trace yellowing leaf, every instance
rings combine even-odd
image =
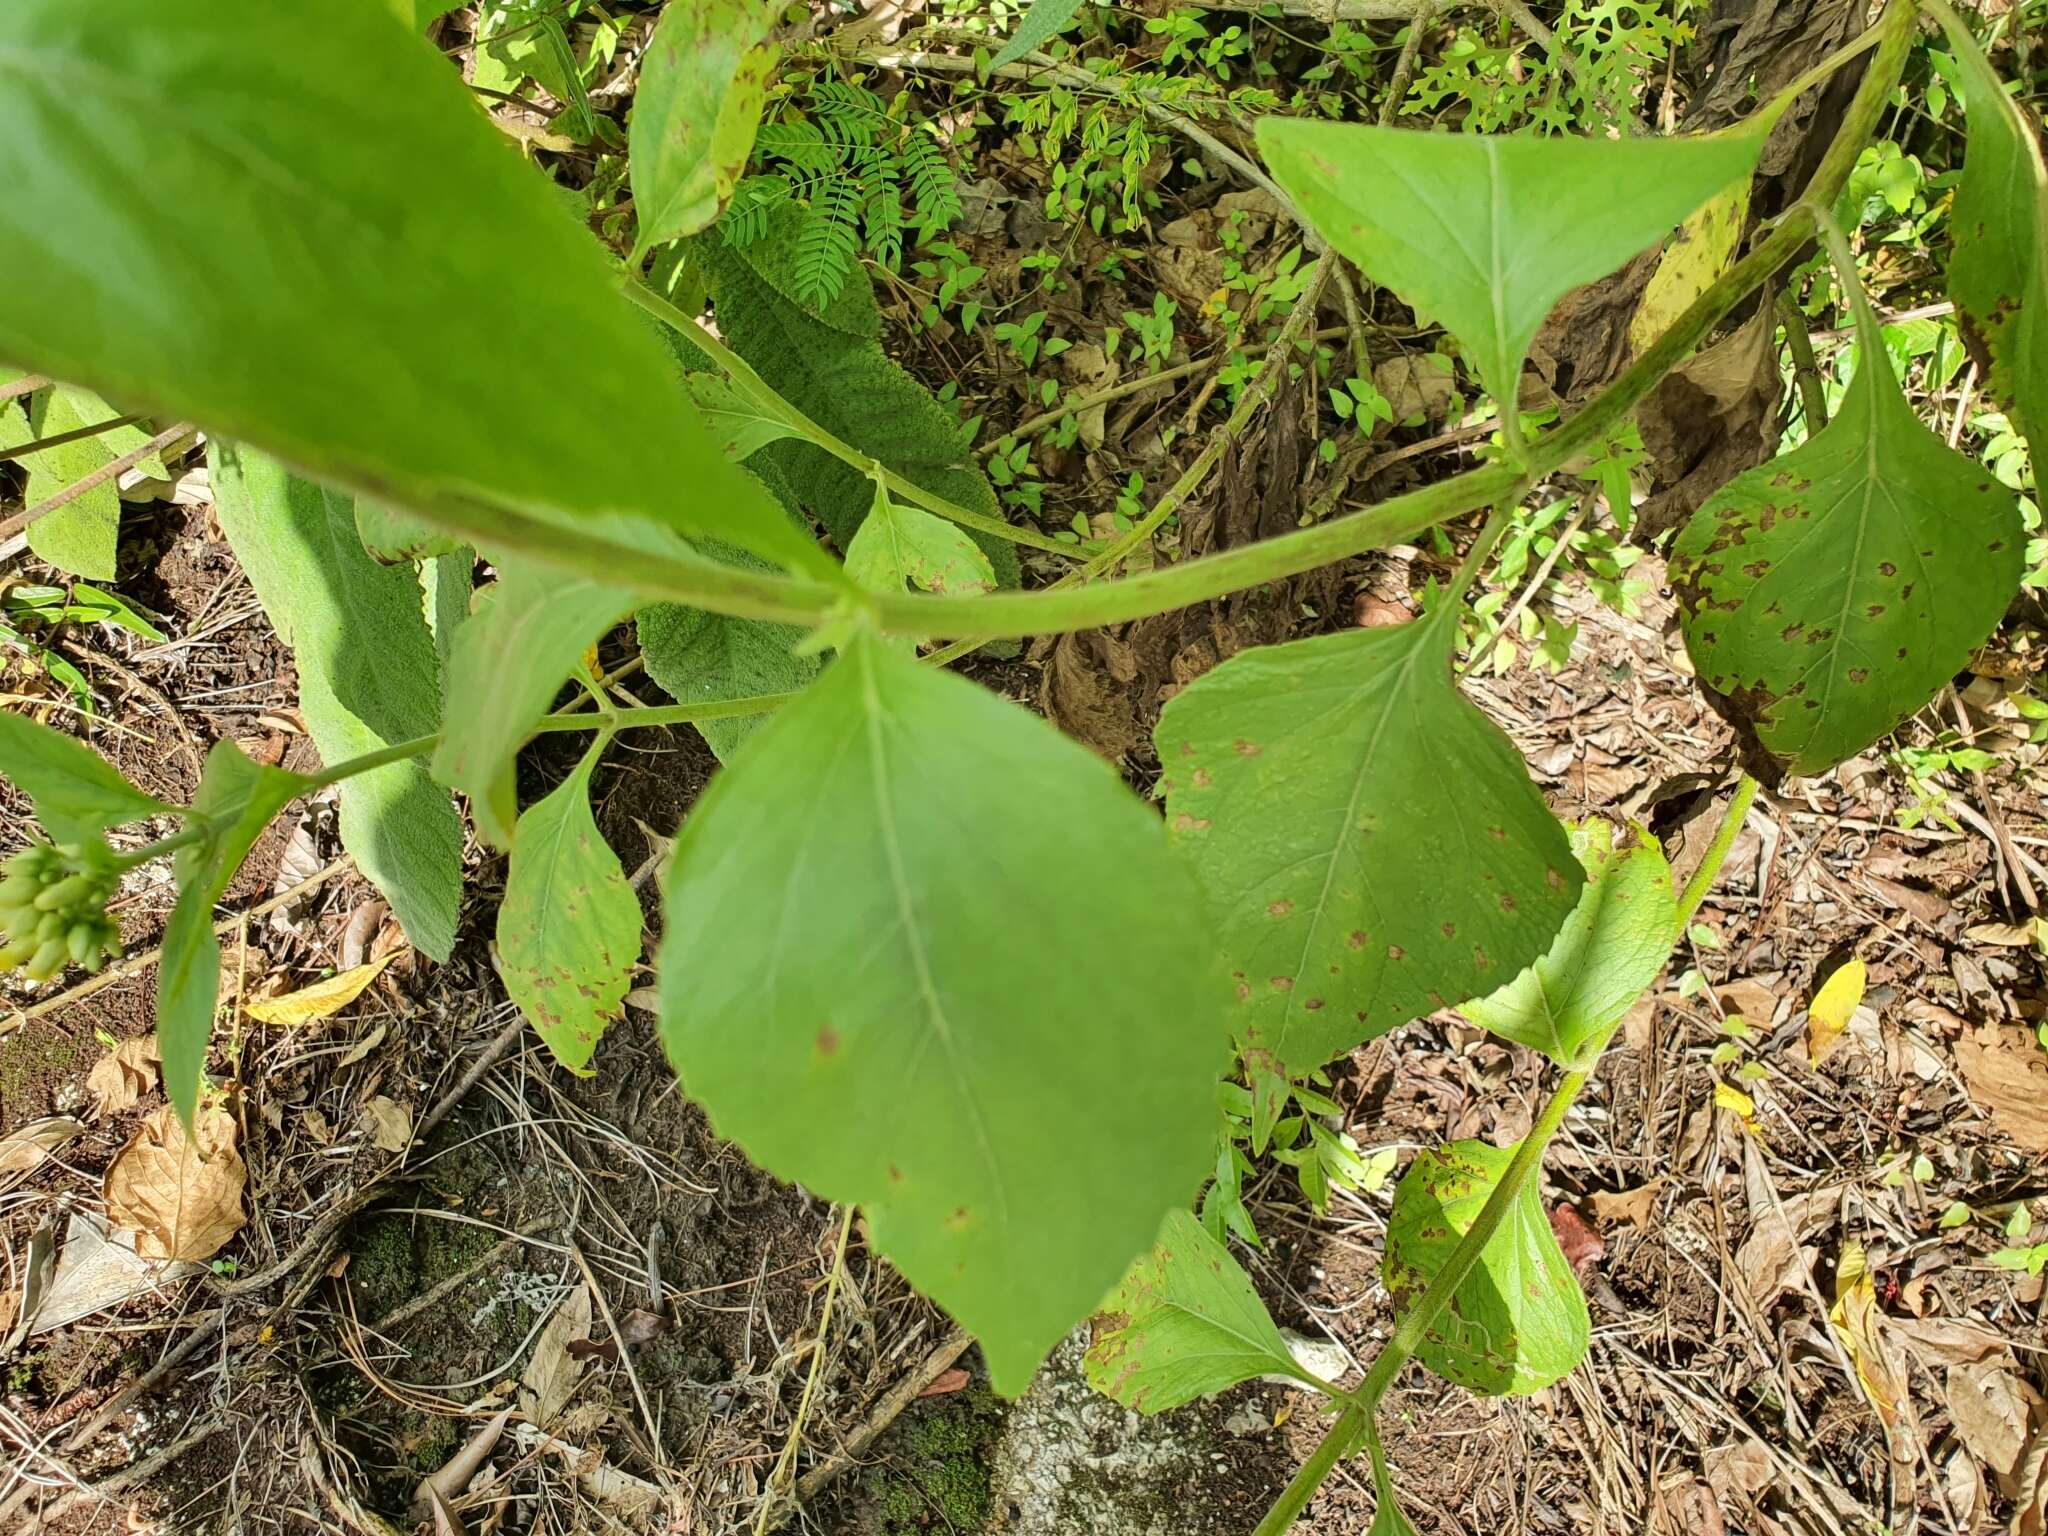
[[[232,1116],[217,1107],[197,1107],[190,1138],[172,1106],[166,1104],[150,1115],[107,1170],[103,1192],[108,1217],[115,1225],[135,1235],[135,1251],[144,1258],[205,1261],[219,1251],[244,1224],[241,1198],[247,1173],[235,1147],[236,1123]]]
[[[1809,1006],[1807,1041],[1809,1061],[1818,1066],[1835,1046],[1862,1000],[1867,979],[1867,967],[1860,958],[1853,958],[1834,971],[1820,987]]]
[[[299,1026],[330,1016],[353,1002],[400,951],[395,951],[322,981],[273,999],[246,1003],[244,1011],[249,1017],[260,1022],[286,1026]]]
[[[1899,1362],[1882,1337],[1883,1318],[1877,1306],[1874,1282],[1863,1246],[1852,1240],[1845,1244],[1838,1265],[1835,1302],[1828,1318],[1853,1365],[1868,1400],[1888,1429],[1897,1423],[1907,1388]]]
[[[1756,1106],[1752,1098],[1726,1082],[1716,1082],[1714,1092],[1715,1107],[1735,1113],[1747,1129],[1755,1131]]]
[[[1727,188],[1694,212],[1667,243],[1630,325],[1630,349],[1639,356],[1667,330],[1672,322],[1727,270],[1734,260],[1748,212],[1752,184],[1746,180]]]

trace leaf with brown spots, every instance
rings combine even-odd
[[[761,0],[696,0],[665,8],[648,44],[629,128],[632,187],[639,224],[634,263],[652,247],[701,230],[715,220],[743,172],[754,143],[777,50],[761,41],[774,22],[776,7]]]
[[[1687,650],[1711,701],[1744,739],[1751,769],[1764,778],[1819,774],[1871,745],[1927,703],[1998,624],[2020,581],[2025,538],[2015,496],[1919,422],[1894,376],[1875,316],[1851,273],[1846,275],[1857,315],[1859,367],[1834,420],[1805,444],[1733,480],[1700,508],[1677,539],[1670,564]]]
[[[519,817],[496,933],[498,967],[508,991],[561,1064],[582,1076],[606,1023],[620,1016],[633,967],[640,957],[641,909],[617,858],[598,829],[590,808],[590,778],[607,739],[601,735],[569,778]]]
[[[1155,1248],[1136,1262],[1108,1301],[1084,1365],[1089,1384],[1125,1406],[1147,1414],[1157,1414],[1261,1375],[1288,1375],[1319,1391],[1324,1385],[1296,1361],[1245,1273],[1228,1251],[1186,1210],[1168,1215]]]
[[[1504,1038],[1527,1045],[1569,1068],[1589,1068],[1635,1000],[1656,980],[1677,938],[1677,906],[1671,871],[1656,840],[1644,832],[1635,847],[1617,850],[1611,825],[1597,818],[1574,831],[1573,845],[1589,877],[1577,904],[1548,952],[1501,990],[1465,1004],[1461,1010],[1471,1021]]]
[[[1198,873],[1220,930],[1240,1038],[1298,1073],[1420,1015],[1492,989],[1543,955],[1571,911],[1584,877],[1564,830],[1553,818],[1511,742],[1452,686],[1449,657],[1457,633],[1446,608],[1402,628],[1352,631],[1241,653],[1180,692],[1167,706],[1154,736],[1167,781],[1167,822]]]
[[[1478,1261],[1416,1349],[1417,1358],[1446,1379],[1484,1395],[1526,1394],[1555,1382],[1576,1367],[1590,1343],[1590,1320],[1584,1297],[1544,1211],[1536,1178],[1525,1182],[1503,1222],[1486,1243]],[[1407,1310],[1449,1258],[1512,1162],[1514,1152],[1469,1139],[1421,1153],[1398,1184],[1387,1230],[1383,1278],[1399,1312]]]

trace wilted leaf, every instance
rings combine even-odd
[[[1590,1343],[1590,1321],[1584,1297],[1558,1243],[1533,1178],[1520,1189],[1507,1216],[1416,1351],[1418,1359],[1448,1380],[1485,1395],[1527,1394],[1555,1382],[1576,1367]],[[1398,1314],[1410,1307],[1450,1256],[1511,1163],[1514,1152],[1469,1139],[1420,1153],[1397,1187],[1387,1232],[1383,1273]]]
[[[371,1098],[364,1104],[363,1118],[370,1128],[372,1143],[377,1149],[394,1154],[404,1153],[412,1142],[412,1117],[409,1110],[388,1097],[379,1095]]]
[[[629,163],[639,231],[633,258],[635,266],[649,248],[704,228],[715,220],[745,168],[756,135],[776,50],[761,43],[780,7],[772,0],[690,0],[665,7],[647,46],[629,125]]]
[[[1262,1375],[1280,1374],[1316,1387],[1321,1385],[1298,1365],[1249,1280],[1230,1253],[1188,1211],[1178,1209],[1167,1216],[1156,1247],[1136,1263],[1104,1306],[1107,1328],[1098,1334],[1084,1361],[1088,1383],[1124,1406],[1149,1414],[1162,1412]]]
[[[1807,1047],[1810,1064],[1818,1066],[1837,1044],[1862,1000],[1867,978],[1867,967],[1860,958],[1851,958],[1831,973],[1813,997],[1808,1009]]]
[[[259,1022],[288,1027],[300,1026],[335,1014],[355,1000],[400,952],[394,951],[342,973],[279,997],[244,1003],[244,1013]]]
[[[126,1110],[156,1087],[161,1058],[156,1037],[152,1034],[123,1041],[99,1060],[87,1075],[86,1088],[96,1097],[101,1114]]]
[[[108,1168],[103,1188],[109,1220],[135,1235],[136,1252],[146,1258],[206,1261],[230,1241],[245,1223],[241,1200],[247,1173],[236,1149],[236,1121],[226,1110],[212,1106],[196,1109],[190,1138],[173,1106],[166,1104],[150,1115]]]
[[[1884,1321],[1877,1307],[1875,1286],[1862,1245],[1852,1240],[1845,1244],[1838,1263],[1835,1301],[1828,1318],[1855,1368],[1868,1401],[1888,1430],[1897,1425],[1907,1402],[1907,1382],[1896,1352],[1883,1335]]]
[[[568,1293],[539,1335],[520,1381],[520,1411],[531,1422],[545,1428],[566,1406],[582,1370],[582,1364],[571,1356],[567,1346],[571,1341],[588,1339],[592,1315],[592,1301],[588,1285],[579,1285]]]
[[[1751,184],[1747,179],[1717,194],[1688,217],[1667,244],[1646,286],[1629,329],[1630,349],[1639,356],[1657,341],[1680,315],[1728,269],[1737,254],[1749,208]]]
[[[84,1123],[70,1116],[56,1115],[31,1121],[0,1137],[0,1176],[18,1174],[30,1171],[85,1130]]]

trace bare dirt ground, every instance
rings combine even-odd
[[[784,1529],[880,1536],[1031,1529],[1027,1495],[995,1473],[1019,1413],[988,1394],[972,1347],[853,1236],[821,1359],[817,1346],[840,1216],[721,1143],[666,1067],[648,1013],[631,1000],[587,1080],[556,1069],[503,996],[487,948],[500,859],[472,850],[463,943],[445,967],[413,958],[318,805],[288,814],[259,845],[223,905],[228,997],[270,998],[379,953],[397,957],[355,1004],[297,1028],[230,1015],[214,1062],[240,1122],[247,1224],[213,1270],[150,1282],[16,1343],[0,1365],[0,1530],[332,1532],[425,1528],[420,1485],[513,1415],[451,1490],[467,1531],[752,1531],[814,1373],[815,1392],[789,1470],[807,1497],[769,1510]],[[1382,1416],[1405,1503],[1423,1536],[2041,1534],[2048,1511],[2042,1276],[1997,1254],[2047,1241],[2048,1063],[2043,947],[2026,927],[2048,883],[2039,753],[2006,695],[2041,670],[2045,615],[2030,596],[1956,692],[1901,734],[1908,746],[1953,729],[1999,756],[1989,772],[1946,774],[1938,814],[1903,826],[1919,795],[1878,753],[1758,803],[1663,990],[1630,1021],[1551,1153],[1545,1196],[1594,1307],[1592,1353],[1565,1383],[1526,1399],[1478,1401],[1410,1368]],[[178,500],[130,503],[119,592],[156,614],[167,643],[101,630],[56,637],[95,690],[86,719],[35,664],[11,652],[0,703],[63,724],[166,799],[184,799],[213,740],[295,767],[310,761],[292,673],[188,472]],[[1732,743],[1691,684],[1654,553],[1629,613],[1602,604],[1569,562],[1527,594],[1536,612],[1579,628],[1560,671],[1518,664],[1469,690],[1520,746],[1559,815],[1630,818],[1664,835],[1681,865],[1699,857]],[[1150,781],[1146,735],[1165,694],[1245,644],[1406,617],[1456,549],[1401,549],[1168,619],[969,666]],[[80,1128],[47,1155],[0,1160],[0,1339],[13,1327],[39,1247],[68,1251],[114,1157],[163,1098],[152,1072],[110,1098],[87,1084],[112,1051],[153,1029],[151,968],[138,962],[83,996],[0,993],[1,1137],[59,1115]],[[1139,1433],[1118,1409],[1084,1419],[1067,1466],[1118,1483],[1168,1468],[1129,1530],[1247,1532],[1321,1431],[1313,1402],[1257,1383]],[[1484,433],[1444,414],[1316,461],[1312,401],[1286,391],[1161,542],[1189,554],[1273,533],[1314,508],[1360,504],[1462,466]],[[1364,1046],[1333,1073],[1348,1130],[1366,1150],[1522,1135],[1542,1094],[1540,1059],[1443,1014]],[[1378,1265],[1392,1185],[1315,1214],[1277,1167],[1249,1195],[1266,1248],[1240,1252],[1282,1324],[1360,1367],[1393,1325]],[[1050,298],[1050,330],[1088,345],[1121,312],[1172,292],[1190,312],[1170,363],[1221,355],[1228,337],[1198,316],[1220,277],[1225,223],[1264,261],[1288,236],[1257,200],[1174,179],[1152,259]],[[1134,470],[1156,489],[1195,456],[1212,371],[1111,403],[1077,446],[1036,445],[1048,529],[1107,506]],[[649,876],[716,763],[692,732],[636,735],[599,772],[600,823],[656,915]],[[940,328],[897,336],[905,363],[1003,422],[1032,415],[1035,383],[986,336]],[[1044,165],[996,152],[963,245],[1019,298]],[[1870,969],[1863,1007],[1816,1065],[1806,1008],[1820,982],[1853,955]],[[1342,1468],[1308,1512],[1307,1531],[1363,1532],[1374,1502],[1360,1470]],[[145,959],[170,907],[169,886],[139,882],[118,907],[130,953]],[[1363,319],[1378,363],[1414,339],[1397,307],[1381,329],[1369,294]],[[602,654],[622,689],[654,702],[622,634]],[[530,798],[570,765],[535,749],[522,769]],[[26,806],[7,798],[0,852],[27,837]],[[1333,296],[1317,323],[1342,348],[1348,321]],[[915,296],[882,289],[899,320]]]

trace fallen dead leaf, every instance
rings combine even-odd
[[[965,1369],[954,1367],[943,1372],[931,1381],[918,1395],[923,1398],[952,1394],[965,1388],[969,1380],[969,1374]]]
[[[1768,1448],[1760,1441],[1749,1439],[1737,1443],[1708,1449],[1703,1459],[1707,1478],[1717,1487],[1733,1487],[1747,1494],[1761,1493],[1775,1481],[1776,1470]]]
[[[1735,980],[1713,990],[1725,1014],[1740,1017],[1758,1033],[1766,1033],[1771,1029],[1778,1006],[1778,995],[1772,988],[1753,978]]]
[[[2023,1454],[2017,1478],[2016,1508],[2009,1528],[2012,1536],[2048,1536],[2048,1431],[2036,1434]]]
[[[395,956],[394,952],[301,989],[273,999],[245,1004],[244,1013],[260,1022],[289,1027],[303,1025],[332,1015],[354,1001]]]
[[[1877,1305],[1874,1278],[1868,1266],[1866,1253],[1861,1244],[1851,1239],[1844,1244],[1837,1267],[1836,1296],[1828,1318],[1851,1361],[1869,1403],[1889,1432],[1899,1424],[1907,1401],[1906,1375],[1891,1344],[1884,1336],[1885,1320]]]
[[[368,1057],[382,1042],[387,1032],[387,1025],[380,1021],[372,1030],[345,1053],[337,1064],[337,1070],[357,1064]]]
[[[30,1121],[0,1139],[0,1175],[23,1173],[34,1169],[53,1153],[81,1134],[86,1128],[83,1122],[69,1116],[57,1115]]]
[[[2044,1400],[2022,1377],[1998,1364],[1979,1363],[1951,1366],[1945,1376],[1945,1397],[1958,1435],[1979,1463],[1998,1477],[2009,1493],[2015,1486],[2014,1479],[2037,1418],[2043,1417]]]
[[[1867,967],[1860,958],[1851,958],[1826,978],[1811,1001],[1808,1012],[1807,1045],[1810,1065],[1818,1066],[1831,1053],[1861,1003],[1867,981]]]
[[[364,1105],[363,1117],[370,1127],[373,1145],[380,1150],[391,1153],[403,1153],[410,1146],[412,1138],[412,1118],[409,1110],[388,1097],[379,1095],[371,1098]]]
[[[536,1339],[532,1353],[521,1376],[519,1396],[521,1414],[534,1425],[545,1427],[566,1405],[581,1372],[582,1364],[570,1355],[568,1348],[570,1341],[588,1339],[593,1306],[587,1285],[580,1285],[569,1292]]]
[[[1929,1368],[1997,1359],[2009,1363],[2010,1358],[2003,1338],[1980,1325],[1951,1318],[1896,1318],[1891,1321],[1891,1331],[1904,1340]]]
[[[2048,917],[2035,916],[2023,924],[1988,923],[1975,925],[1965,930],[1964,937],[1972,942],[1997,947],[2035,947],[2048,954]]]
[[[236,1122],[224,1109],[202,1106],[196,1113],[190,1138],[172,1106],[166,1105],[151,1114],[107,1169],[103,1192],[108,1216],[117,1226],[134,1234],[137,1253],[146,1258],[207,1261],[245,1224],[241,1201],[247,1173],[235,1146]]]
[[[162,1057],[154,1033],[122,1042],[98,1061],[87,1075],[86,1086],[95,1097],[101,1114],[117,1112],[131,1107],[156,1086]]]
[[[1657,1207],[1664,1191],[1671,1181],[1668,1177],[1661,1176],[1631,1190],[1620,1192],[1596,1192],[1589,1197],[1588,1203],[1596,1219],[1605,1224],[1626,1223],[1640,1230],[1651,1230]]]
[[[1973,1103],[1990,1118],[1997,1129],[2021,1147],[2036,1153],[2048,1152],[2048,1052],[2044,1052],[2030,1030],[1993,1024],[1966,1030],[1956,1042],[1956,1059]]]

